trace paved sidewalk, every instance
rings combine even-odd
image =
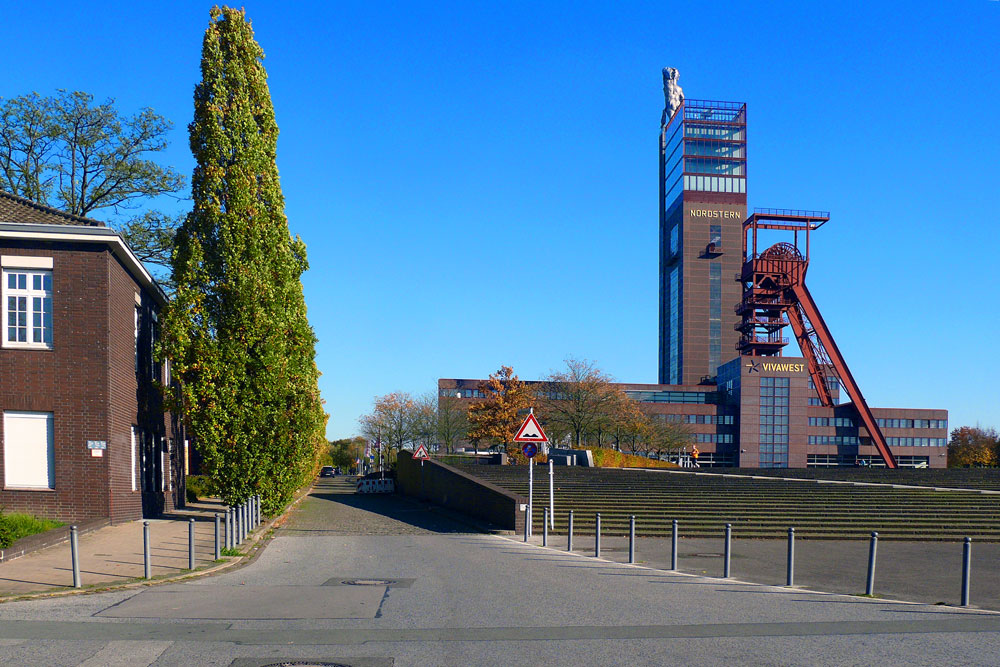
[[[888,599],[958,605],[961,595],[962,542],[939,542],[881,541],[877,548],[875,594]],[[795,539],[795,586],[818,591],[847,594],[864,594],[867,574],[869,542],[865,540],[817,540]],[[735,580],[780,586],[786,582],[787,540],[741,539],[736,535],[732,541],[731,575]],[[972,543],[971,604],[979,608],[1000,611],[1000,543]],[[720,532],[719,539],[681,538],[678,544],[678,567],[681,572],[718,577],[723,576],[724,541]],[[664,570],[670,569],[672,547],[670,538],[643,538],[637,526],[636,563]],[[601,541],[602,559],[625,563],[628,558],[628,538],[623,536],[603,534]],[[574,552],[586,555],[594,555],[594,535],[578,535],[574,536]],[[549,547],[563,552],[567,545],[567,535],[549,535]],[[537,532],[529,541],[540,546],[543,537]]]
[[[84,587],[116,584],[144,576],[142,520],[108,526],[79,536],[81,582]],[[150,519],[150,540],[153,577],[180,574],[188,569],[188,518],[195,518],[195,567],[206,566],[214,561],[214,514],[223,506],[209,502],[201,502],[182,510],[176,510],[165,519]],[[0,596],[17,595],[72,587],[72,567],[69,540],[5,563],[0,563]],[[223,547],[225,523],[223,518],[220,533]]]

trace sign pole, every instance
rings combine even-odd
[[[531,536],[531,531],[530,522],[532,518],[533,502],[533,475],[534,459],[529,457],[529,463],[528,467],[529,471],[529,491],[528,514],[529,527],[528,532],[529,536]]]
[[[550,457],[548,461],[549,472],[548,470],[549,478],[549,510],[550,528],[554,530],[554,480],[553,463]]]

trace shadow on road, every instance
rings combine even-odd
[[[435,534],[473,533],[481,532],[471,521],[466,522],[435,507],[397,494],[356,494],[353,478],[320,479],[281,532],[308,534],[409,534],[425,532]]]

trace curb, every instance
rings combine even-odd
[[[231,569],[238,569],[255,561],[273,537],[274,529],[282,524],[292,509],[312,491],[315,481],[310,486],[299,492],[280,515],[262,522],[252,536],[244,543],[247,547],[247,553],[239,557],[222,557],[230,560],[205,568],[152,580],[129,580],[119,583],[95,583],[90,587],[78,589],[72,588],[0,596],[0,604],[11,602],[111,592],[149,587],[170,583],[176,583],[207,576],[212,576]]]

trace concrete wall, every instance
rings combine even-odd
[[[445,507],[491,523],[502,529],[512,530],[520,534],[524,529],[524,514],[519,508],[526,499],[494,485],[471,476],[457,469],[434,460],[425,460],[423,464],[412,458],[412,452],[400,451],[397,460],[397,484],[399,491],[407,495]]]

